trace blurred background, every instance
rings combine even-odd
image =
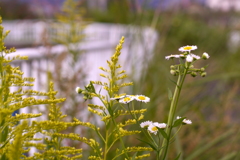
[[[165,60],[165,56],[179,53],[178,48],[187,45],[197,45],[198,49],[194,53],[200,55],[206,51],[210,56],[209,60],[200,62],[196,65],[200,67],[208,65],[206,70],[208,74],[204,78],[199,76],[195,77],[188,76],[184,85],[176,115],[188,117],[194,123],[190,126],[184,126],[171,146],[170,159],[174,159],[178,153],[182,151],[181,160],[240,160],[240,138],[239,133],[240,115],[240,88],[239,84],[240,80],[240,14],[240,0],[234,0],[74,0],[0,0],[0,11],[5,29],[11,31],[5,42],[6,46],[18,48],[16,54],[29,55],[29,60],[25,62],[16,61],[13,65],[19,65],[27,76],[36,76],[35,89],[43,91],[47,89],[49,81],[54,81],[59,97],[66,97],[67,99],[62,108],[64,113],[69,115],[68,120],[76,117],[84,121],[92,121],[96,118],[91,115],[85,116],[87,103],[80,96],[76,97],[75,90],[76,85],[82,87],[88,84],[90,80],[98,80],[98,67],[106,66],[105,62],[114,53],[114,49],[121,37],[125,36],[125,41],[120,62],[129,74],[128,81],[133,81],[135,85],[124,91],[130,94],[142,94],[151,98],[151,103],[147,104],[148,111],[144,119],[161,122],[167,122],[167,116],[170,102],[168,98],[168,88],[173,91],[175,86],[172,80],[176,81],[176,77],[169,74],[169,67],[173,62]],[[77,128],[70,128],[69,132],[78,132],[85,135],[90,132]],[[131,138],[125,141],[140,144],[136,139]],[[38,112],[35,108],[28,108],[28,111]],[[68,144],[79,146],[76,142],[67,142]],[[45,107],[38,107],[41,112],[45,111]]]

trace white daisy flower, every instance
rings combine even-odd
[[[202,56],[203,59],[209,59],[211,57],[207,54],[209,53],[204,52]]]
[[[154,125],[158,128],[163,129],[167,127],[167,124],[166,123],[162,123],[154,122],[153,125]]]
[[[143,95],[136,95],[135,98],[137,101],[145,102],[146,103],[150,101],[150,98]]]
[[[187,124],[192,124],[192,121],[188,119],[184,119],[182,122],[182,123]],[[182,117],[178,116],[177,117],[176,119],[180,119]]]
[[[192,121],[188,119],[184,119],[183,122],[183,123],[188,124],[192,124]]]
[[[155,134],[156,135],[158,131],[158,129],[154,124],[150,124],[148,127],[148,131],[151,133]]]
[[[142,122],[140,125],[141,128],[148,128],[152,123],[152,121],[144,121],[146,122]]]
[[[122,103],[126,104],[134,100],[134,97],[132,96],[125,96],[125,97],[120,99],[119,102]]]
[[[179,51],[184,52],[189,51],[189,52],[193,50],[196,50],[197,48],[197,46],[196,45],[192,45],[192,46],[187,45],[187,46],[180,47],[179,50]]]
[[[187,55],[186,61],[188,62],[192,62],[193,60],[193,59],[192,55]]]
[[[194,58],[193,59],[197,60],[200,59],[200,56],[193,54],[190,55]]]

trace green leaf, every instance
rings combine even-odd
[[[178,160],[180,158],[181,154],[180,152],[178,155],[174,160]]]
[[[175,84],[179,89],[181,87],[177,84],[178,83],[174,81],[174,80],[168,79]]]
[[[168,136],[166,132],[162,129],[158,128],[158,130],[165,139],[168,139]]]
[[[97,93],[95,91],[95,88],[92,82],[93,81],[90,81],[91,91],[92,89],[93,93]]]
[[[206,68],[205,69],[210,65],[208,64],[206,65],[202,68]]]
[[[132,160],[136,160],[135,159],[137,155],[137,152],[133,155]]]
[[[136,138],[137,139],[142,142],[148,144],[153,150],[157,151],[158,149],[152,144],[143,140]]]
[[[176,120],[175,121],[173,125],[173,127],[176,127],[182,124],[182,121],[186,118],[184,117],[181,118]]]
[[[172,100],[173,96],[172,97],[172,92],[168,87],[168,97],[170,101]]]

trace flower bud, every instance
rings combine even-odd
[[[171,70],[175,69],[175,67],[176,66],[172,65],[170,67]]]
[[[78,87],[74,90],[79,94],[83,93],[82,92],[82,89],[79,87]]]
[[[206,69],[202,67],[200,70],[202,72],[206,71],[204,70]]]
[[[196,77],[197,75],[197,73],[195,72],[191,72],[191,76],[193,77]]]
[[[204,72],[200,74],[202,75],[200,76],[204,77],[208,74],[205,72]]]
[[[174,70],[170,70],[170,74],[173,74],[171,75],[176,76],[177,74],[178,73]]]
[[[202,59],[206,59],[204,60],[209,59],[210,55],[209,57],[208,53],[204,52],[202,56]]]

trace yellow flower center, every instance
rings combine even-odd
[[[189,50],[193,48],[191,46],[187,46],[183,48],[185,49],[183,50]]]
[[[154,131],[158,131],[157,127],[153,127],[152,130]]]
[[[141,100],[145,100],[146,98],[143,96],[142,96],[137,97]]]
[[[128,97],[124,98],[124,101],[128,101],[132,100]]]

